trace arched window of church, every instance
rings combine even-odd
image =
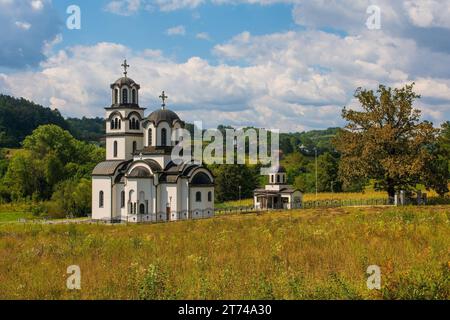
[[[121,194],[121,208],[124,208],[125,206],[125,191],[122,191]]]
[[[277,183],[280,183],[280,175],[277,175]]]
[[[104,193],[105,192],[101,191],[99,193],[99,207],[102,208],[104,207]]]
[[[135,141],[133,141],[133,153],[135,153],[137,149],[137,142]]]
[[[125,87],[122,91],[122,102],[125,104],[129,103],[128,102],[128,91]]]
[[[167,144],[167,131],[164,127],[161,131],[161,146],[166,146]]]
[[[118,145],[117,141],[114,141],[113,146],[113,155],[116,159],[118,155]]]
[[[114,91],[114,98],[113,102],[114,104],[118,104],[119,98],[119,90],[116,88]]]
[[[118,123],[118,129],[121,129],[121,121],[119,118]]]
[[[110,123],[111,130],[114,130],[115,129],[114,124],[114,120],[111,120],[111,125]]]
[[[136,119],[135,126],[136,129],[139,130],[140,130],[140,123],[138,119]]]
[[[117,118],[113,121],[115,122],[114,125],[114,129],[118,129],[119,127],[118,122],[118,118]]]
[[[201,202],[202,200],[201,192],[196,192],[196,202]]]
[[[212,202],[212,193],[210,190],[208,193],[208,202]]]
[[[135,104],[137,103],[136,98],[136,89],[133,89],[132,92],[132,103]]]
[[[152,129],[149,129],[148,132],[148,146],[152,146],[152,137],[153,139],[152,134],[153,133]]]

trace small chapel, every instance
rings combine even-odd
[[[173,140],[173,133],[176,129],[183,128],[185,124],[176,113],[166,108],[167,97],[164,90],[160,97],[162,106],[145,117],[145,108],[140,107],[139,100],[140,85],[130,78],[127,71],[129,66],[126,61],[122,64],[124,75],[111,85],[111,105],[106,108],[106,160],[98,164],[92,172],[92,219],[119,222],[125,221],[130,223],[168,221],[204,218],[213,216],[214,208],[214,177],[206,167],[192,162],[175,164],[171,159],[172,148],[179,142]]]

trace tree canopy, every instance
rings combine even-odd
[[[344,108],[342,112],[343,118],[348,122],[345,128],[339,132],[334,141],[336,148],[341,154],[341,159],[339,167],[339,174],[344,184],[348,184],[355,180],[366,179],[375,179],[379,188],[386,191],[391,198],[399,190],[410,190],[420,183],[424,184],[427,189],[433,188],[440,194],[447,193],[448,170],[443,171],[438,141],[439,130],[434,128],[432,123],[420,120],[421,112],[413,107],[414,102],[421,97],[413,91],[413,84],[398,88],[390,88],[380,85],[377,91],[363,89],[359,88],[355,94],[361,106],[361,111]]]

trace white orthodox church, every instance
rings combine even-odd
[[[172,133],[175,129],[184,127],[184,123],[175,112],[166,109],[165,101],[168,97],[164,93],[159,97],[163,100],[162,107],[145,117],[143,108],[139,106],[139,85],[127,76],[127,61],[122,65],[125,69],[124,76],[111,85],[112,95],[112,105],[106,108],[106,161],[99,163],[94,169],[92,175],[92,220],[100,220],[138,222],[167,221],[202,218],[212,216],[214,211],[214,178],[208,169],[200,165],[192,163],[175,164],[171,160],[171,152],[177,141],[172,141]]]

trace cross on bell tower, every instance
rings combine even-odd
[[[158,97],[161,99],[162,99],[162,109],[164,110],[166,106],[166,105],[165,101],[169,98],[167,97],[169,96],[165,95],[165,91],[164,91],[161,93],[163,94]]]
[[[127,77],[127,72],[128,74],[127,70],[129,66],[130,67],[131,66],[127,64],[127,60],[125,59],[123,64],[121,65],[124,69],[124,76]]]

